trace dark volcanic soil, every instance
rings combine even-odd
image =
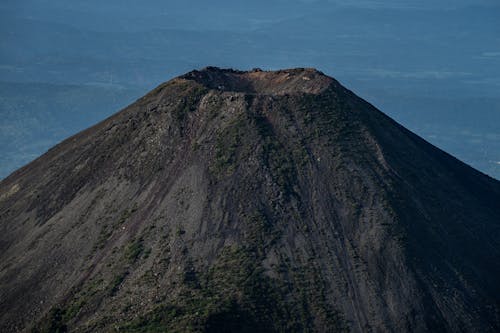
[[[0,183],[0,331],[70,332],[330,332],[343,331],[366,332],[500,332],[500,184],[425,142],[328,77],[313,69],[244,72],[210,67],[171,80],[108,119],[64,141],[33,162],[13,173]]]

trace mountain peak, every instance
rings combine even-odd
[[[309,93],[310,94],[316,94],[320,93],[329,87],[334,80],[321,72],[313,68],[297,68],[272,71],[266,71],[257,68],[249,71],[242,71],[231,69],[224,69],[210,66],[199,70],[194,70],[180,77],[182,78],[195,81],[210,89],[225,91],[242,92],[252,94],[277,95]]]
[[[259,70],[241,71],[208,67],[169,81],[113,116],[55,146],[45,154],[0,182],[0,308],[0,332],[94,332],[105,331],[138,332],[385,332],[500,332],[499,306],[500,254],[500,182],[485,176],[422,140],[326,75],[314,69]]]

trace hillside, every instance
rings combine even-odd
[[[244,72],[210,67],[172,79],[106,120],[62,142],[0,183],[0,332],[32,331],[37,332],[276,332],[280,331],[355,332],[383,331],[404,332],[494,332],[500,330],[500,265],[500,183],[468,166],[416,136],[329,77],[314,69]]]

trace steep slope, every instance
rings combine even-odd
[[[43,332],[66,331],[181,332],[370,331],[465,331],[492,332],[500,330],[500,257],[500,183],[480,173],[420,139],[327,76],[313,69],[243,72],[209,67],[171,80],[112,117],[66,140],[0,183],[0,328],[2,332],[28,331]]]

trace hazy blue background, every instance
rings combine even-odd
[[[247,69],[258,67],[269,69],[293,67],[315,67],[332,76],[397,120],[429,141],[489,175],[500,179],[500,7],[497,0],[389,1],[266,0],[240,1],[217,0],[213,1],[105,0],[72,1],[68,0],[1,0],[0,5],[0,178],[33,159],[64,138],[104,118],[133,101],[158,84],[187,71],[209,65]]]

